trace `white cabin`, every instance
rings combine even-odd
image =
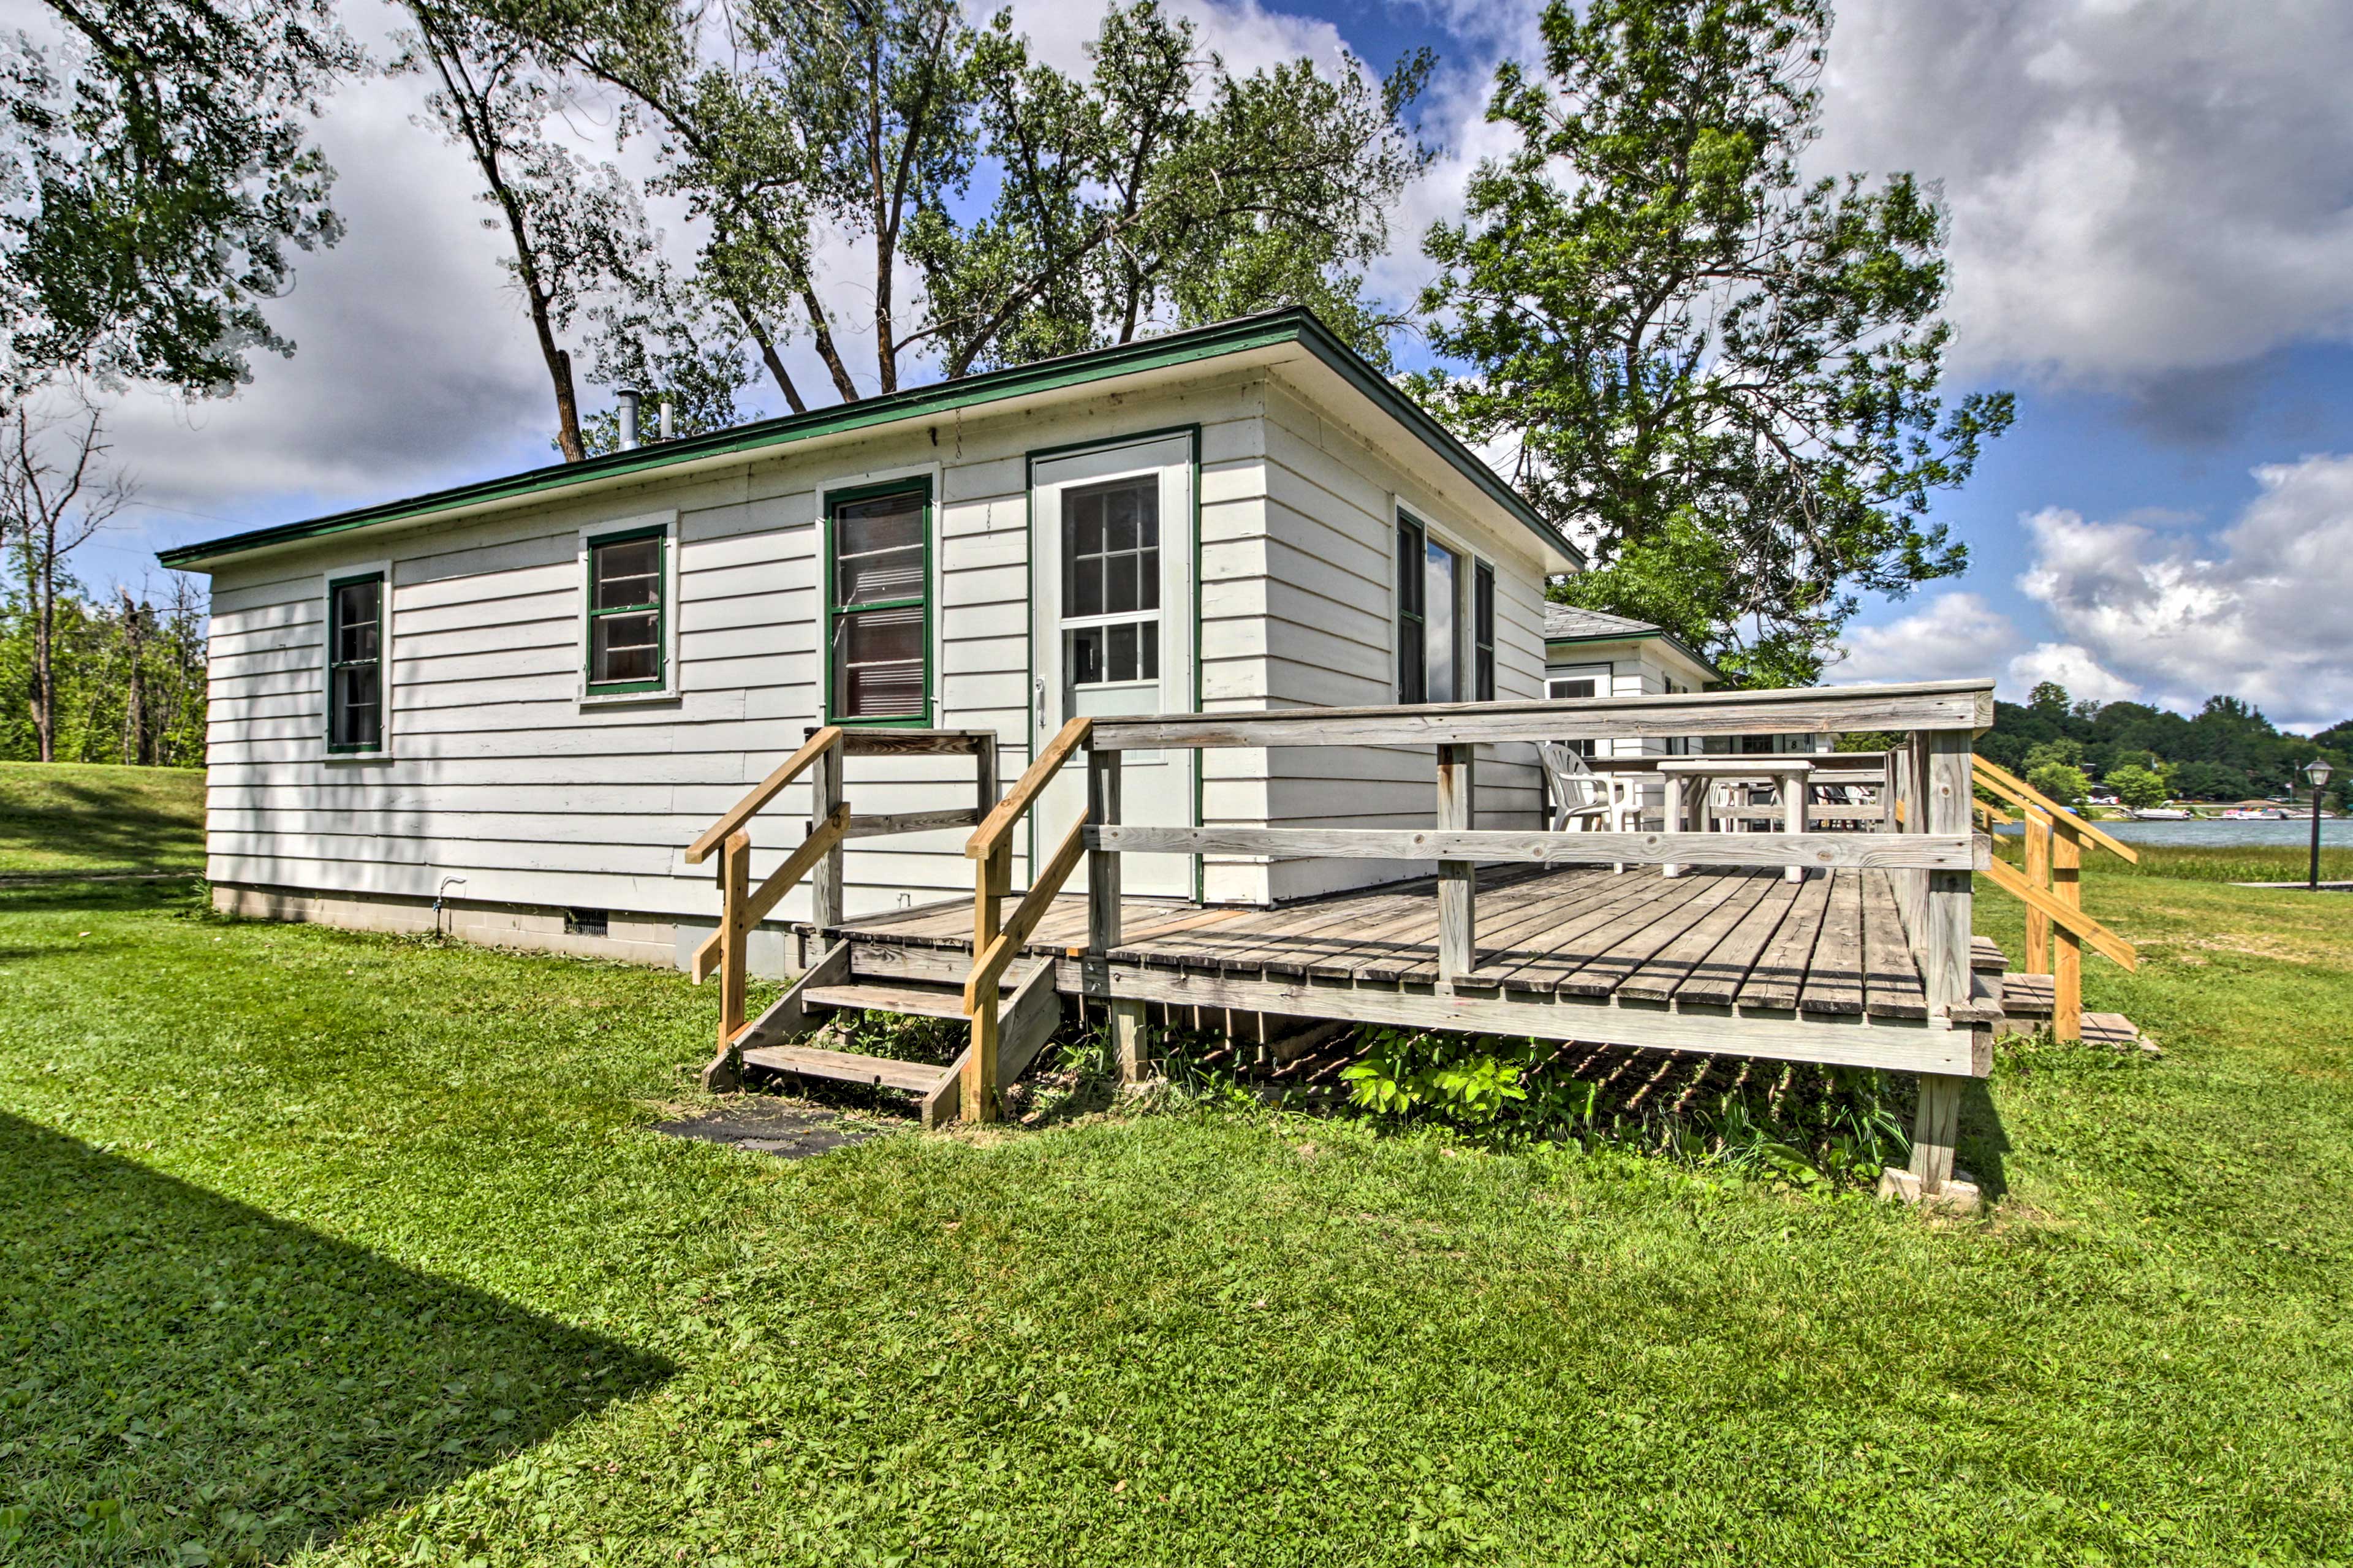
[[[687,844],[820,724],[983,730],[997,736],[1002,783],[1072,714],[1255,710],[1546,696],[1546,577],[1583,563],[1488,468],[1305,311],[1289,310],[194,544],[162,559],[212,576],[207,871],[222,910],[674,963],[713,928],[719,903],[709,868],[682,860]],[[1434,773],[1426,750],[1304,747],[1129,754],[1126,819],[1166,826],[1421,826],[1432,820]],[[1124,870],[1126,892],[1260,906],[1427,870],[1382,861],[1138,855]],[[962,832],[942,829],[852,844],[844,889],[849,917],[972,896]],[[857,759],[845,785],[866,815],[936,808],[942,780],[972,777],[969,758]],[[1479,827],[1536,826],[1541,789],[1526,746],[1482,749]],[[797,838],[790,806],[765,819],[753,874],[765,876]],[[806,917],[804,887],[755,940],[756,964],[788,965],[777,927]]]

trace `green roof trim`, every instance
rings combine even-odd
[[[561,463],[387,502],[246,531],[158,552],[167,567],[193,566],[265,548],[319,539],[348,531],[424,518],[452,510],[546,495],[596,481],[654,473],[676,464],[741,454],[749,457],[798,441],[938,415],[1014,398],[1290,343],[1304,348],[1410,430],[1468,479],[1550,545],[1581,565],[1584,557],[1458,438],[1390,383],[1305,308],[1293,307],[1135,342],[1059,357],[569,463]]]
[[[1545,638],[1546,648],[1588,643],[1626,642],[1657,638],[1674,647],[1718,679],[1724,679],[1722,671],[1709,659],[1672,633],[1657,626],[1640,631],[1603,632],[1566,637],[1551,636]]]

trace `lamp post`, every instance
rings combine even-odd
[[[2320,805],[2322,795],[2332,775],[2332,767],[2325,759],[2316,758],[2306,765],[2304,771],[2312,786],[2312,795],[2308,890],[2317,890],[2321,845]]]

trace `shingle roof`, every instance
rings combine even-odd
[[[1658,634],[1662,629],[1654,624],[1607,613],[1548,603],[1546,609],[1545,634],[1548,638],[1589,637],[1615,636],[1638,637]]]

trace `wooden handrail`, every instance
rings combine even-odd
[[[1990,861],[1989,845],[1979,836],[1846,833],[1567,833],[1485,830],[1185,827],[1108,825],[1086,829],[1086,847],[1129,853],[1252,855],[1306,858],[1461,860],[1477,863],[1532,862],[1541,864],[1604,862],[1968,870],[1980,868]]]
[[[1561,700],[1517,700],[1469,703],[1098,717],[1089,744],[1105,751],[1282,746],[1462,744],[1619,737],[1838,732],[1844,731],[1983,731],[1993,723],[1992,682],[1978,680],[1848,688],[1811,688]]]
[[[764,919],[833,846],[844,840],[853,820],[848,802],[838,803],[830,814],[754,891],[748,893],[739,918],[750,926]],[[691,964],[691,979],[699,985],[718,963],[725,933],[723,925],[695,950]]]
[[[1086,716],[1070,719],[1042,750],[1004,797],[997,803],[968,839],[964,852],[969,858],[984,860],[994,852],[1070,757],[1088,741],[1093,721]]]
[[[2010,801],[2015,805],[2041,810],[2051,816],[2055,826],[2063,826],[2130,863],[2137,864],[2137,852],[2097,828],[2086,820],[1997,765],[1980,757],[1973,759],[1973,770],[1978,785]]]
[[[1981,869],[1999,887],[2015,896],[2127,970],[2137,971],[2137,949],[2076,907],[2037,887],[2003,860],[1989,860]]]
[[[766,805],[773,798],[821,756],[842,741],[843,731],[839,726],[829,725],[819,728],[793,755],[776,768],[689,847],[684,857],[688,864],[699,864]]]
[[[1052,900],[1079,862],[1086,847],[1087,824],[1082,816],[1034,876],[1030,887],[983,952],[977,954],[964,992],[964,1007],[967,1016],[976,1013],[984,998],[993,998],[1000,978],[1051,907]]]

